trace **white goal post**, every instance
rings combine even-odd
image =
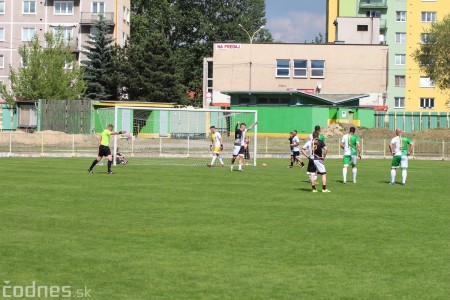
[[[126,130],[127,134],[119,136],[114,136],[112,150],[114,157],[119,153],[127,159],[131,164],[198,165],[207,165],[211,160],[213,153],[210,148],[211,141],[210,126],[215,126],[217,131],[221,134],[223,141],[223,150],[220,154],[225,164],[229,165],[234,145],[235,128],[237,123],[246,123],[247,128],[257,121],[257,110],[197,109],[191,108],[161,108],[137,106],[117,106],[113,108],[102,108],[97,110],[97,117],[103,129],[110,124],[114,125],[114,131]],[[245,163],[256,167],[257,155],[257,125],[245,135],[249,138],[249,145],[246,157]],[[113,159],[115,165],[118,159]]]

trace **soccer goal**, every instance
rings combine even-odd
[[[193,165],[206,166],[211,160],[213,153],[210,148],[211,140],[210,126],[215,126],[217,131],[221,134],[223,142],[223,150],[220,154],[225,164],[229,165],[233,150],[236,123],[244,123],[249,127],[257,121],[257,110],[228,110],[218,109],[214,110],[200,109],[176,108],[130,107],[115,107],[113,108],[97,109],[96,123],[101,125],[102,129],[106,128],[108,124],[114,125],[114,131],[126,130],[127,134],[120,136],[115,136],[110,146],[115,158],[119,152],[130,164],[143,165],[149,164],[168,165]],[[256,166],[257,152],[257,125],[245,134],[249,143],[245,163]],[[117,163],[116,158],[113,163]]]

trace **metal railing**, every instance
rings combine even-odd
[[[362,8],[387,8],[387,0],[360,0],[359,7]]]
[[[53,131],[44,131],[29,133],[16,131],[12,132],[0,132],[0,156],[5,157],[41,157],[90,157],[96,155],[98,148],[98,135],[86,134],[69,134]],[[188,137],[175,139],[166,137],[148,138],[120,138],[117,143],[121,153],[129,157],[161,157],[173,155],[182,155],[196,157],[210,157],[209,146],[210,142],[208,138],[200,139],[193,139]],[[417,159],[436,160],[450,160],[450,140],[414,140],[415,148],[412,156]],[[258,142],[258,158],[289,158],[290,152],[287,138],[259,137]],[[390,139],[360,139],[363,158],[390,158],[389,147]],[[341,158],[343,153],[340,144],[340,138],[334,137],[326,140],[330,158]],[[233,148],[233,138],[227,137],[224,141],[224,157],[230,156]],[[249,148],[254,149],[251,143]],[[305,143],[302,139],[301,144]]]
[[[112,12],[95,13],[91,12],[81,12],[81,15],[80,24],[92,25],[99,21],[101,17],[103,17],[106,23],[112,25],[114,24],[114,13]]]

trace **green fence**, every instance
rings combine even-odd
[[[375,128],[387,128],[391,130],[396,130],[394,129],[399,128],[406,132],[410,132],[420,130],[432,129],[437,128],[450,128],[450,113],[442,112],[375,112]]]

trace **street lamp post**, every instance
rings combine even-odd
[[[249,92],[251,92],[252,88],[252,48],[253,40],[255,36],[258,32],[264,28],[264,26],[260,26],[256,31],[254,31],[252,35],[240,24],[238,24],[245,32],[248,36],[249,38],[250,46],[249,53],[250,51],[249,60]]]

